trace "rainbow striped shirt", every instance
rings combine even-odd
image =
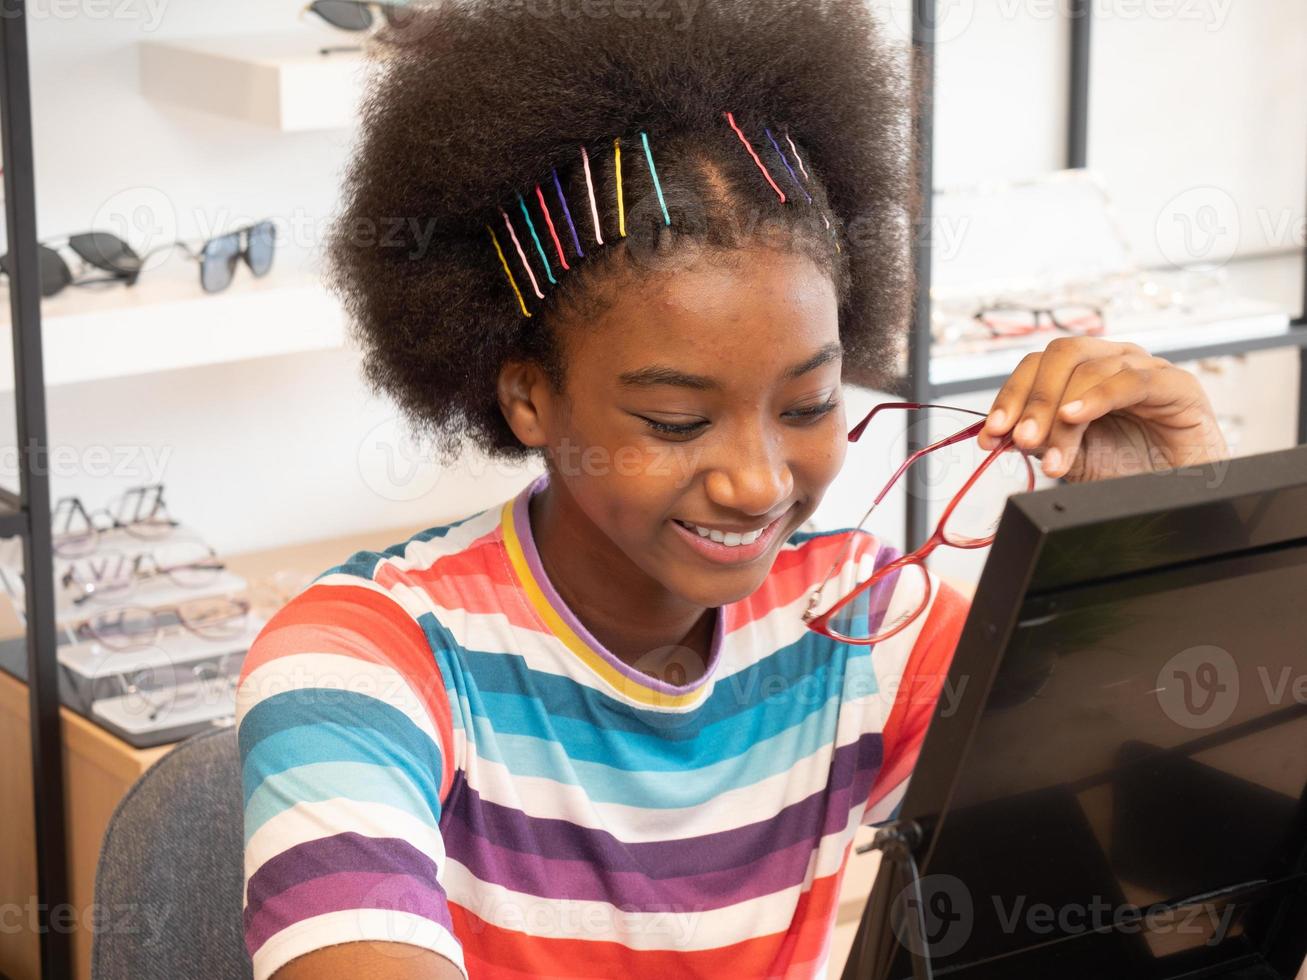
[[[245,934],[256,978],[266,978],[298,955],[344,941],[376,939],[428,948],[456,963],[470,978],[824,977],[840,882],[856,828],[895,814],[966,614],[966,600],[932,576],[931,606],[903,632],[874,646],[839,643],[806,629],[800,612],[852,534],[858,536],[842,576],[899,555],[865,531],[794,532],[759,590],[721,608],[704,675],[677,687],[628,667],[600,645],[559,598],[543,571],[530,531],[527,502],[548,480],[543,475],[513,498],[454,523],[425,530],[382,552],[363,551],[321,575],[268,621],[247,655],[237,698],[245,816]]]

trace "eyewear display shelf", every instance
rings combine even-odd
[[[139,749],[66,704],[58,712],[63,764],[63,798],[67,815],[67,900],[79,915],[64,935],[70,942],[68,972],[58,976],[89,980],[92,933],[83,916],[93,906],[96,864],[103,835],[115,807],[141,774],[173,748],[175,742]],[[22,930],[0,930],[0,975],[25,980],[54,976],[38,967],[38,935],[26,927],[31,883],[34,879],[33,850],[34,819],[31,804],[30,769],[21,759],[29,740],[29,687],[19,679],[0,669],[0,738],[19,763],[0,766],[0,893],[0,902],[18,901],[10,896],[24,896]],[[225,557],[224,561],[231,574],[249,583],[252,612],[259,622],[272,613],[282,597],[255,595],[280,572],[295,580],[315,575],[353,553],[407,537],[414,528],[398,528]],[[0,647],[23,637],[23,624],[9,601],[0,601]]]
[[[931,235],[934,186],[933,165],[935,74],[935,26],[938,22],[937,0],[913,0],[912,51],[921,88],[921,110],[915,121],[915,136],[919,150],[916,175],[922,207],[912,253],[918,290],[908,339],[906,372],[894,393],[906,400],[927,404],[961,394],[998,390],[1009,375],[990,371],[970,376],[955,376],[941,383],[931,377],[932,247]],[[1300,315],[1283,331],[1267,335],[1205,342],[1160,335],[1149,351],[1177,362],[1278,348],[1298,348],[1301,363],[1298,418],[1298,443],[1307,443],[1307,317]],[[1070,75],[1066,156],[1069,169],[1087,166],[1092,0],[1071,0],[1069,7]],[[906,493],[905,548],[918,547],[929,536],[928,494]],[[910,430],[906,447],[908,455],[924,447],[922,439]],[[1303,283],[1303,312],[1307,315],[1307,275]]]

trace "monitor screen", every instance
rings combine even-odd
[[[1101,976],[1168,979],[1239,962],[1256,972],[1286,894],[1307,894],[1302,862],[1307,818],[1307,539],[1026,595],[957,774],[952,793],[924,858],[919,902],[937,976],[990,977]],[[892,976],[911,976],[910,960],[900,951]],[[960,675],[950,683],[988,680]]]

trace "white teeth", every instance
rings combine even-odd
[[[745,533],[731,532],[724,532],[708,529],[697,525],[686,524],[701,536],[729,547],[752,544],[760,538],[765,528]]]

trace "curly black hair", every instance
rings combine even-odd
[[[865,0],[448,0],[410,14],[384,31],[362,108],[359,139],[346,173],[343,202],[327,244],[327,278],[350,316],[371,389],[391,395],[413,430],[445,458],[455,458],[469,442],[494,458],[517,461],[532,454],[508,428],[496,396],[499,368],[508,359],[534,360],[562,392],[566,330],[596,311],[622,277],[664,272],[678,255],[722,256],[734,249],[764,243],[809,255],[830,273],[838,291],[846,380],[886,388],[910,305],[912,278],[908,244],[917,203],[912,191],[911,88],[900,52],[886,44]],[[587,148],[605,245],[598,246],[580,147]],[[621,139],[626,236],[619,234],[615,141]],[[507,214],[545,298],[537,298],[504,221]],[[531,316],[526,316],[494,247],[498,241]],[[647,136],[663,195],[659,200],[642,145]],[[559,188],[570,205],[576,242],[560,209]],[[562,271],[556,249],[571,259],[572,271]],[[528,209],[539,245],[530,233],[522,209]],[[541,210],[537,186],[552,212]]]

